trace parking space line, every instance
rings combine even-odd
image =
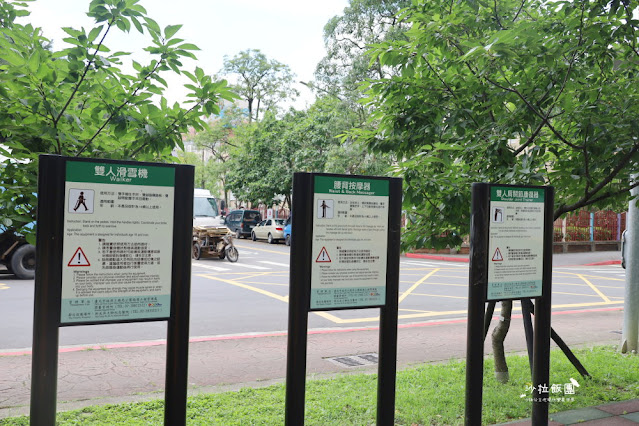
[[[224,272],[232,270],[228,268],[219,267],[210,265],[205,265],[194,263],[192,263],[192,266],[216,271],[220,272]]]
[[[592,288],[593,292],[594,291],[606,302],[610,302],[610,299],[605,295],[594,285],[587,279],[582,275],[577,275]]]
[[[444,295],[440,295],[424,293],[415,293],[415,292],[411,295],[420,296],[437,297],[446,298],[463,299],[467,299],[467,297],[465,296],[456,296]]]
[[[268,261],[258,261],[261,263],[266,264],[283,267],[288,268],[289,268],[289,264],[280,263]]]
[[[253,291],[270,297],[283,302],[288,303],[288,295],[284,296],[279,295],[266,290],[238,282],[234,280],[229,280],[213,276],[209,274],[198,274],[197,276],[208,279],[220,281],[231,285]]]
[[[429,274],[428,274],[423,277],[407,290],[401,294],[399,298],[398,303],[400,303],[418,287],[425,281],[439,270],[439,268],[432,270]]]
[[[601,297],[600,295],[596,294],[587,294],[579,293],[561,292],[557,292],[553,291],[553,295],[568,295],[586,297]]]

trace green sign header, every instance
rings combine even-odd
[[[529,188],[507,187],[491,186],[490,201],[513,202],[528,202],[543,203],[545,191],[540,188]]]
[[[79,161],[67,161],[66,166],[66,181],[71,182],[86,182],[108,184],[156,186],[174,187],[175,183],[175,170],[170,167],[162,167],[146,165],[141,163],[128,162],[119,164],[115,163],[81,162]]]
[[[363,179],[355,177],[343,176],[315,176],[315,193],[351,195],[378,196],[389,196],[389,181],[381,179]]]

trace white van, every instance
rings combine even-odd
[[[218,227],[225,226],[224,220],[219,211],[218,200],[212,196],[209,190],[197,188],[194,191],[193,222],[193,226]]]

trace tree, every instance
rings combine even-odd
[[[343,14],[331,18],[324,28],[324,38],[327,54],[317,65],[315,75],[316,81],[313,86],[321,94],[331,94],[345,101],[349,100],[353,102],[353,107],[358,106],[354,101],[360,98],[359,85],[369,78],[385,78],[389,69],[383,69],[378,61],[371,61],[366,53],[372,46],[381,42],[404,38],[403,34],[406,28],[397,17],[398,12],[412,3],[408,0],[381,1],[377,0],[350,0],[349,5],[344,9]]]
[[[295,77],[288,66],[275,60],[270,60],[257,49],[250,49],[241,52],[232,58],[224,57],[223,73],[228,74],[237,74],[239,81],[233,86],[237,93],[247,102],[249,122],[258,120],[261,110],[268,111],[275,111],[278,103],[286,99],[296,97],[299,93],[291,86]]]
[[[372,112],[371,121],[375,129],[352,132],[375,150],[394,153],[400,158],[399,175],[404,177],[404,200],[409,220],[403,243],[405,247],[427,247],[458,246],[469,230],[470,183],[475,182],[553,185],[556,189],[554,217],[588,206],[606,207],[626,203],[630,187],[629,173],[636,169],[639,158],[639,101],[638,67],[639,61],[637,3],[628,1],[484,1],[419,0],[400,16],[412,27],[406,33],[407,39],[382,43],[370,51],[372,60],[394,70],[396,75],[370,82],[366,101]]]
[[[270,113],[260,122],[238,127],[232,142],[236,147],[232,149],[229,170],[229,188],[241,199],[248,201],[270,203],[279,196],[284,196],[284,204],[291,206],[292,181],[293,173],[297,171],[370,174],[386,174],[390,166],[389,155],[371,155],[367,149],[347,137],[343,137],[343,133],[360,123],[358,114],[349,108],[348,104],[330,96],[326,96],[316,100],[314,104],[305,111],[290,110],[279,119]]]
[[[32,242],[35,236],[22,226],[35,218],[35,198],[38,155],[44,153],[105,158],[167,161],[175,144],[181,146],[181,134],[189,127],[202,128],[201,115],[219,112],[218,103],[222,98],[231,100],[236,98],[228,89],[225,81],[214,81],[197,67],[193,73],[182,70],[182,58],[196,58],[193,53],[198,47],[175,36],[182,25],[169,25],[162,29],[136,0],[92,0],[87,15],[95,20],[94,29],[63,28],[69,36],[65,40],[70,46],[58,51],[53,50],[39,28],[18,23],[15,18],[28,15],[25,4],[18,1],[0,0],[0,154],[10,158],[3,163],[0,203],[4,227],[13,232],[24,232]],[[146,65],[130,60],[134,73],[130,75],[120,70],[127,52],[111,52],[104,42],[113,31],[129,32],[132,28],[150,37],[151,45],[145,49],[153,57]],[[166,72],[185,74],[190,80],[189,109],[184,109],[178,104],[170,105],[162,95],[166,84],[162,74]]]
[[[228,192],[226,188],[226,184],[229,168],[230,150],[235,146],[233,142],[234,134],[235,129],[246,121],[246,114],[235,105],[225,106],[219,115],[208,121],[208,126],[202,131],[196,133],[193,140],[198,148],[211,152],[211,157],[206,163],[201,165],[203,169],[202,174],[206,176],[211,183],[210,187],[216,186],[224,196],[225,203],[228,205]],[[201,187],[208,187],[204,182]]]

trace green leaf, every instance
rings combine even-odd
[[[164,31],[164,35],[166,39],[170,39],[181,29],[182,25],[169,25],[165,27]]]
[[[193,44],[187,43],[186,43],[179,45],[178,48],[184,50],[200,50],[200,48]]]

